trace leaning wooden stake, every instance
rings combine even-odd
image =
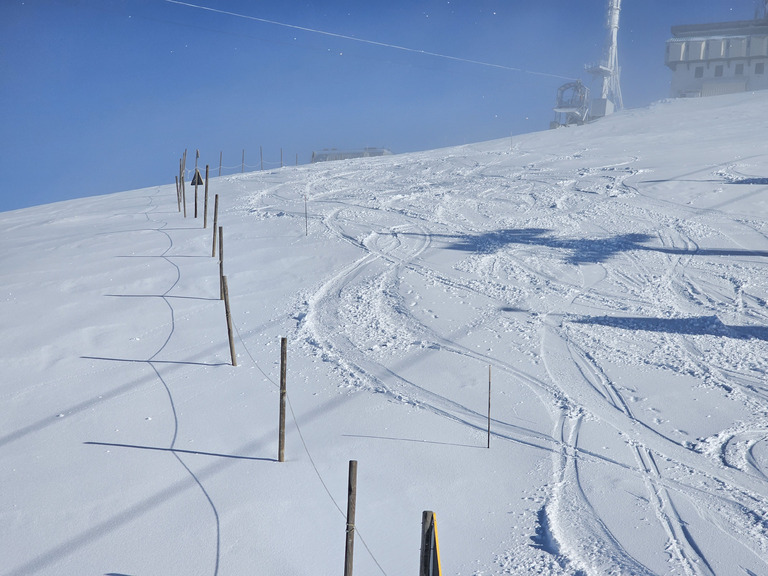
[[[194,183],[194,218],[196,219],[198,216],[198,180],[197,176],[198,174],[196,171],[194,179],[193,177]]]
[[[181,181],[181,185],[183,204],[183,213],[185,219],[187,216],[186,204],[185,183],[184,177],[182,174]]]
[[[232,366],[237,366],[233,335],[232,323],[230,310],[228,290],[226,277],[222,275],[222,282],[224,297],[225,309],[230,351]]]
[[[487,431],[487,448],[490,448],[491,428],[491,367],[489,364],[488,375],[488,408]]]
[[[220,282],[220,299],[224,299],[224,288],[223,279],[224,275],[223,268],[223,227],[219,226],[218,231],[219,229],[219,260]]]
[[[223,151],[220,151],[220,164],[219,169],[218,176],[221,176],[222,165]]]
[[[208,199],[208,192],[209,170],[209,165],[206,165],[205,187],[204,192],[204,228],[207,228]]]
[[[212,247],[212,257],[215,257],[216,253],[217,228],[218,212],[219,198],[218,194],[215,195],[214,210],[213,232]]]
[[[177,175],[175,178],[176,187],[176,191],[178,207],[178,211],[181,212],[181,197],[179,185],[179,179]]]
[[[284,463],[285,439],[286,405],[287,391],[287,338],[283,337],[281,341],[280,379],[280,401],[279,424],[279,438],[278,461]]]
[[[344,576],[352,576],[353,572],[353,560],[354,542],[355,520],[356,498],[357,470],[357,461],[351,460],[349,464],[348,498],[347,509],[346,536],[345,561]]]

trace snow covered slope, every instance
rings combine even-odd
[[[665,103],[616,115],[591,125],[423,153],[304,166],[212,179],[211,198],[218,193],[239,366],[231,367],[216,258],[211,257],[212,223],[194,219],[190,189],[186,219],[178,212],[173,185],[0,213],[0,366],[0,574],[218,575],[341,574],[343,566],[348,460],[359,461],[355,574],[417,574],[421,511],[436,511],[444,574],[665,575],[768,575],[768,153],[765,142],[768,93]],[[277,460],[279,338],[289,340],[287,462]],[[489,365],[492,373],[492,438],[486,449]]]

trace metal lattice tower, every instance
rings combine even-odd
[[[620,84],[620,70],[618,60],[618,48],[617,44],[619,24],[619,19],[621,0],[608,0],[606,27],[608,31],[604,48],[603,59],[599,65],[588,68],[589,72],[593,74],[601,80],[600,98],[603,104],[603,114],[592,114],[597,116],[609,114],[613,110],[619,110],[623,108],[623,102]]]

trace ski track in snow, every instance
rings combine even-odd
[[[559,576],[650,575],[718,576],[768,574],[768,318],[768,225],[744,206],[768,187],[757,173],[768,157],[747,150],[692,157],[678,170],[664,163],[649,144],[637,154],[630,139],[569,141],[566,131],[562,142],[550,133],[535,136],[445,150],[225,177],[221,179],[236,200],[222,216],[240,220],[241,235],[274,218],[304,234],[305,203],[309,204],[312,241],[353,256],[339,259],[293,294],[284,294],[259,326],[293,326],[292,338],[305,353],[331,365],[338,394],[370,396],[393,405],[395,410],[421,411],[471,435],[485,434],[486,417],[461,389],[425,378],[431,368],[413,369],[416,364],[442,363],[482,372],[489,364],[505,382],[505,415],[492,418],[494,448],[504,457],[524,448],[542,454],[548,480],[525,510],[529,538],[510,542],[499,535],[494,567],[486,557],[475,574],[554,574]],[[187,228],[172,229],[158,210],[165,187],[148,196],[142,213],[158,240],[157,253],[146,254],[171,268],[168,286],[150,300],[162,300],[169,315],[138,336],[158,344],[141,362],[151,370],[148,378],[164,391],[170,436],[160,450],[169,452],[190,492],[184,499],[207,524],[198,530],[201,573],[218,575],[226,543],[216,501],[205,485],[212,468],[195,469],[178,446],[184,390],[172,378],[162,353],[173,343],[179,321],[171,294],[184,277],[184,264],[172,256],[175,241]],[[97,525],[9,573],[39,572],[107,525]],[[515,393],[534,400],[547,421],[532,421],[509,406]],[[242,343],[257,332],[234,313]],[[1,439],[11,443],[35,427],[31,425]],[[153,498],[176,496],[176,483]],[[520,495],[519,487],[505,484],[511,499]],[[127,451],[129,445],[103,444]],[[607,508],[622,506],[620,515]]]
[[[482,431],[483,415],[400,376],[377,350],[360,340],[363,333],[406,352],[417,346],[433,347],[500,368],[534,390],[542,402],[561,411],[550,437],[511,425],[495,427],[495,435],[553,451],[553,491],[545,511],[561,568],[576,574],[655,574],[640,559],[632,557],[601,519],[581,487],[579,461],[598,460],[578,444],[582,418],[601,420],[628,437],[626,444],[636,463],[632,473],[642,480],[658,524],[665,535],[670,573],[707,576],[717,574],[674,502],[686,497],[700,513],[716,516],[715,526],[730,538],[735,528],[745,539],[742,544],[759,560],[768,542],[765,533],[752,528],[766,521],[764,516],[757,520],[751,510],[765,488],[766,477],[760,459],[766,448],[766,431],[749,427],[722,440],[721,457],[732,473],[724,473],[715,461],[702,462],[698,452],[636,419],[622,392],[562,328],[575,304],[596,301],[602,306],[626,299],[644,313],[668,308],[671,314],[700,314],[702,307],[716,313],[744,307],[745,292],[724,293],[693,265],[703,250],[688,231],[669,228],[654,217],[654,202],[642,208],[631,201],[621,206],[633,219],[641,215],[649,245],[655,237],[661,243],[657,250],[633,239],[590,243],[545,237],[536,230],[501,259],[494,257],[493,267],[510,264],[528,274],[532,282],[564,297],[560,316],[545,313],[540,351],[550,377],[548,382],[509,365],[500,357],[467,349],[451,337],[435,331],[410,313],[401,293],[405,273],[414,273],[455,293],[470,293],[502,306],[508,305],[482,283],[429,266],[430,253],[440,250],[462,230],[464,237],[510,226],[503,214],[518,211],[522,219],[546,202],[558,211],[557,219],[588,225],[605,238],[620,218],[611,217],[601,225],[603,205],[592,206],[583,214],[578,194],[604,194],[608,198],[641,196],[636,158],[597,168],[585,168],[568,178],[534,164],[499,177],[507,185],[501,210],[489,211],[478,204],[470,207],[491,221],[474,223],[463,209],[445,215],[445,207],[422,201],[422,197],[445,198],[451,188],[463,188],[467,196],[501,204],[495,187],[482,192],[477,185],[495,169],[492,157],[469,168],[451,166],[447,157],[436,171],[424,170],[423,179],[389,182],[392,173],[372,170],[363,178],[375,183],[376,190],[367,189],[355,171],[312,179],[302,191],[323,214],[321,221],[330,236],[360,249],[360,259],[330,278],[306,299],[306,312],[298,333],[317,353],[338,364],[349,385],[384,393],[396,401],[422,408]],[[721,386],[754,409],[766,413],[766,392],[747,383],[738,369],[734,375],[713,364],[696,348],[694,332],[671,338],[698,372],[708,375],[708,384]],[[541,267],[543,259],[527,260],[527,245],[578,251],[570,258],[582,274],[581,282]],[[715,209],[696,214],[696,225],[716,234],[725,219],[735,227],[747,227],[765,240],[765,235]],[[505,232],[489,234],[470,248],[492,254],[505,244]],[[670,294],[671,301],[661,303],[643,293],[650,282]],[[663,277],[652,273],[647,254],[666,260]],[[684,470],[693,477],[683,481],[659,468],[658,460],[666,462],[666,470]],[[394,189],[409,197],[407,208],[390,209],[391,198],[401,198]],[[749,306],[749,314],[757,323],[768,318],[761,306]],[[615,258],[626,264],[606,272],[603,262]],[[289,193],[280,192],[273,201],[291,202]],[[378,325],[353,326],[367,318],[375,318]],[[721,264],[714,274],[727,274],[729,266]],[[490,321],[481,314],[472,329]],[[741,246],[735,239],[724,236],[732,245]],[[712,500],[722,500],[713,510]]]

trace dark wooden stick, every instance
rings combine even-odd
[[[235,350],[234,344],[233,333],[228,291],[227,280],[225,276],[222,276],[222,283],[224,296],[225,310],[229,342],[231,361],[232,366],[237,366]]]
[[[279,462],[284,462],[285,442],[286,401],[287,395],[287,338],[283,337],[281,341],[280,381],[280,401],[279,424],[279,443],[278,458]]]
[[[223,279],[224,275],[223,268],[223,227],[219,226],[219,260],[220,282],[220,299],[224,299],[224,290]]]
[[[344,576],[352,576],[353,572],[353,561],[355,522],[356,498],[357,470],[357,461],[351,460],[349,464],[348,498],[347,509],[346,536],[345,561]]]
[[[218,194],[215,195],[214,210],[213,232],[212,247],[212,257],[215,257],[216,253],[217,233],[218,209],[219,202],[219,198]]]
[[[208,192],[209,170],[209,165],[206,165],[205,187],[204,194],[204,228],[207,228],[207,223],[208,201]]]

